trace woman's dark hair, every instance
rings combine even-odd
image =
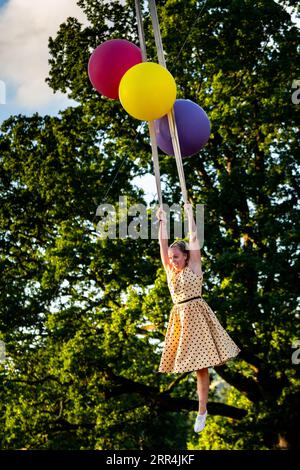
[[[187,255],[186,261],[186,265],[187,265],[189,260],[190,254],[190,252],[187,246],[186,242],[178,240],[178,241],[173,242],[169,247],[170,248],[178,248],[182,253]]]

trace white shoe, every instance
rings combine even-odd
[[[194,431],[197,432],[201,432],[205,426],[206,416],[207,418],[207,409],[204,414],[198,414],[196,418],[196,420],[194,426]]]

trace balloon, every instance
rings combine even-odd
[[[171,110],[176,98],[176,84],[174,78],[167,69],[156,63],[148,62],[144,62],[134,66],[126,72],[121,80],[119,88],[119,95],[120,101],[125,110],[132,116],[140,120],[145,120],[149,121],[160,118]]]
[[[98,92],[107,97],[114,99],[118,99],[118,90],[120,81],[124,74],[133,66],[143,61],[140,48],[128,41],[123,39],[112,39],[100,44],[93,52],[90,57],[88,65],[88,73],[91,83]]]
[[[210,134],[210,123],[206,113],[199,105],[189,100],[181,99],[177,99],[174,105],[175,118],[182,157],[190,156],[198,152],[208,141]],[[174,153],[167,116],[165,116],[155,122],[155,128],[158,147],[164,152],[169,155],[174,155]]]

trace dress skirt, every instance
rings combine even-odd
[[[200,298],[183,303],[179,305],[174,305],[171,310],[163,349],[160,363],[158,371],[163,373],[195,371],[204,368],[222,365],[230,359],[238,355],[241,350],[231,338],[222,326],[214,313],[204,299]]]

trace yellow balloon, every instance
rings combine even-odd
[[[176,99],[176,84],[174,78],[166,68],[156,63],[148,62],[144,62],[131,67],[123,76],[120,82],[119,89],[119,98],[122,105],[127,112],[132,116],[140,120],[145,120],[149,121],[161,118],[170,111],[173,106]]]

